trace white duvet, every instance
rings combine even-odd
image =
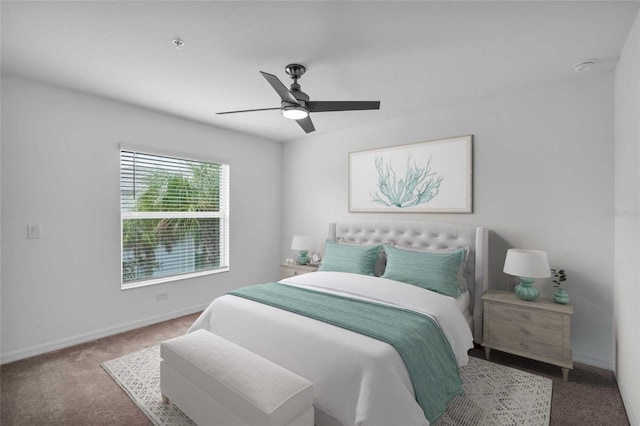
[[[316,416],[316,425],[328,424],[328,420],[346,425],[395,426],[429,425],[422,410],[415,400],[411,381],[403,361],[395,349],[386,343],[306,317],[231,295],[226,295],[214,300],[188,331],[206,329],[240,345],[314,382],[315,396],[314,406],[323,412]],[[459,366],[465,365],[468,361],[467,350],[473,346],[472,334],[455,299],[411,285],[377,277],[335,272],[316,272],[297,276],[280,282],[284,283],[398,306],[429,315],[438,322],[452,348]]]

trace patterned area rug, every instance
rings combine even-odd
[[[552,381],[546,378],[472,357],[467,365],[460,370],[465,394],[457,397],[450,403],[446,413],[435,425],[439,426],[494,426],[521,425],[534,426],[549,425],[552,389]],[[103,363],[102,367],[123,389],[136,404],[155,425],[194,425],[192,421],[173,404],[165,405],[161,402],[159,375],[160,358],[158,345]]]

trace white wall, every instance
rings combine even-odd
[[[215,297],[237,286],[273,280],[278,277],[279,252],[269,248],[280,245],[282,192],[282,145],[149,111],[8,76],[2,76],[2,220],[1,357],[5,362],[195,311],[204,307]],[[130,144],[226,159],[231,163],[230,209],[231,213],[230,272],[124,291],[120,287],[119,148],[121,142]],[[42,224],[42,239],[29,241],[26,237],[26,225],[34,223]],[[168,300],[155,301],[156,292],[168,292]]]
[[[490,228],[490,284],[492,288],[509,290],[510,278],[501,272],[506,251],[510,247],[540,249],[548,252],[551,265],[565,268],[568,273],[567,290],[576,308],[571,332],[575,360],[611,369],[613,365],[612,336],[613,280],[613,218],[604,213],[613,209],[613,73],[595,70],[591,74],[574,75],[574,80],[520,90],[492,98],[444,108],[367,127],[323,136],[311,136],[286,145],[284,153],[284,214],[282,256],[287,257],[293,253],[287,248],[293,233],[310,233],[315,237],[317,251],[322,250],[330,221],[395,219],[440,221],[481,225]],[[348,209],[348,152],[435,139],[466,134],[474,134],[474,214],[349,214]],[[547,297],[552,295],[551,281],[539,280],[537,285]]]
[[[615,315],[614,320],[616,335],[616,374],[619,386],[631,424],[635,425],[640,424],[640,390],[638,386],[640,379],[640,369],[637,358],[640,351],[640,341],[638,337],[638,323],[640,319],[637,306],[640,299],[640,281],[638,277],[638,266],[640,259],[640,17],[639,13],[624,47],[616,68],[615,81],[615,204],[616,208],[615,227]]]

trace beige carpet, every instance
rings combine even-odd
[[[466,426],[485,425],[489,426],[526,425],[549,425],[552,390],[552,381],[547,378],[471,357],[468,365],[460,369],[465,395],[456,397],[450,404],[445,415],[435,424],[439,426]],[[157,425],[190,425],[194,423],[173,404],[165,405],[161,402],[159,382],[159,346],[155,346],[103,363],[103,367],[153,423]]]

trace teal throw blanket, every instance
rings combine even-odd
[[[445,336],[435,321],[430,317],[404,309],[276,283],[269,283],[240,288],[228,294],[255,301],[318,320],[380,340],[393,346],[403,359],[413,384],[416,399],[430,423],[434,423],[445,411],[451,399],[455,396],[464,392],[454,354]]]

